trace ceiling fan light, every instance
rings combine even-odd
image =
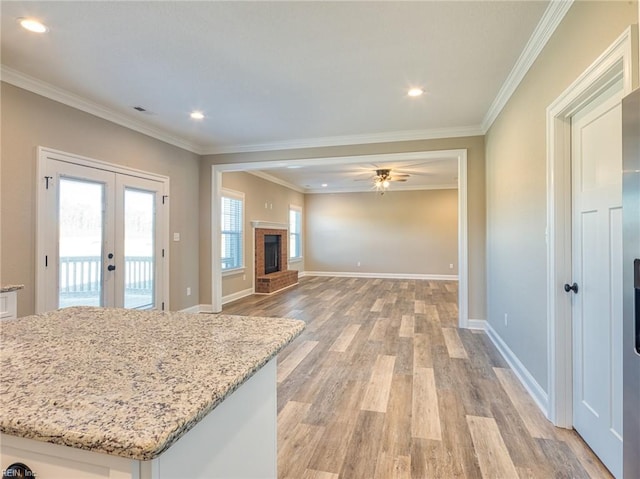
[[[32,32],[37,33],[45,33],[49,31],[48,27],[42,23],[37,20],[30,18],[21,18],[23,17],[17,19],[18,23],[25,29]]]
[[[390,184],[389,180],[386,180],[382,181],[382,187],[386,189],[387,188],[391,185]]]
[[[413,97],[418,97],[422,95],[423,95],[424,91],[422,88],[412,88],[408,90],[408,96]]]

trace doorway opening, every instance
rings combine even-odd
[[[450,158],[456,160],[458,167],[458,295],[458,324],[460,328],[476,327],[480,326],[470,322],[468,316],[468,229],[467,206],[467,150],[463,149],[452,150],[420,151],[416,152],[350,156],[351,157],[332,157],[295,160],[296,166],[301,166],[347,164],[378,164],[404,162],[413,162],[439,158]],[[220,234],[219,227],[220,203],[220,194],[222,190],[222,176],[223,172],[266,170],[283,166],[281,161],[271,161],[212,165],[212,187],[211,210],[212,238],[218,238]],[[222,309],[222,279],[219,252],[215,241],[212,241],[211,255],[212,259],[212,310],[219,313]]]

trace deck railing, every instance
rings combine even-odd
[[[100,290],[102,273],[101,256],[67,256],[60,258],[60,282],[59,286],[61,294],[92,293]],[[153,256],[127,256],[125,260],[125,290],[129,292],[153,290],[154,276],[154,267]]]

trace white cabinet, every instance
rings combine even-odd
[[[0,319],[17,318],[17,291],[1,292],[0,295]]]
[[[10,465],[17,462],[25,464],[41,479],[67,479],[71,478],[96,479],[239,479],[253,478],[272,479],[277,478],[277,410],[276,387],[276,359],[273,358],[166,451],[152,461],[140,461],[38,441],[0,434],[0,469],[4,470]]]

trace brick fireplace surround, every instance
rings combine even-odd
[[[270,294],[298,283],[298,270],[288,270],[288,230],[285,228],[279,228],[255,227],[255,293],[260,294]],[[265,275],[264,241],[265,235],[276,235],[280,236],[280,248],[278,260],[279,271]]]

